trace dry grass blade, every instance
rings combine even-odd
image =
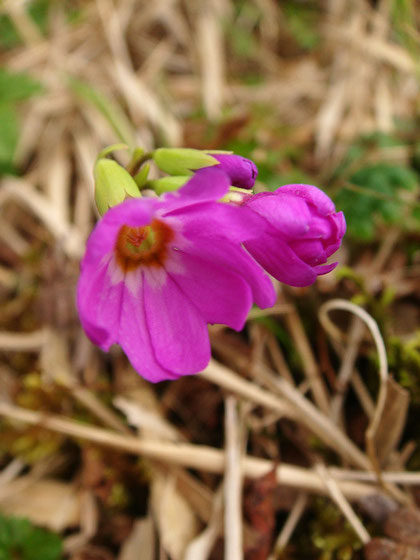
[[[378,165],[402,171],[417,173],[418,136],[414,126],[418,111],[418,16],[412,1],[328,0],[324,3],[265,0],[152,0],[105,0],[66,2],[47,0],[0,0],[1,69],[0,108],[7,117],[0,127],[0,263],[0,354],[2,452],[0,480],[0,503],[20,505],[35,522],[42,509],[44,487],[50,527],[63,531],[64,554],[72,559],[208,560],[222,554],[224,532],[227,560],[284,556],[288,543],[298,558],[311,542],[310,558],[318,554],[342,555],[343,550],[318,550],[314,530],[311,493],[333,498],[365,543],[368,538],[348,502],[376,503],[377,510],[406,503],[420,483],[420,472],[403,472],[417,439],[406,441],[416,420],[407,414],[407,394],[390,379],[377,335],[382,389],[374,403],[364,379],[368,361],[359,358],[366,346],[364,321],[352,316],[346,338],[331,341],[341,365],[336,373],[326,337],[313,335],[317,328],[313,310],[318,301],[362,294],[382,312],[393,289],[385,338],[395,326],[392,355],[396,379],[404,380],[410,393],[416,385],[405,378],[406,349],[410,347],[405,309],[415,315],[417,255],[412,249],[415,189],[395,194],[378,193],[352,175]],[[203,149],[232,149],[259,165],[258,193],[290,177],[331,189],[330,194],[354,193],[355,201],[370,195],[372,209],[400,204],[405,219],[384,228],[386,215],[374,214],[375,241],[356,246],[347,234],[338,260],[356,275],[324,275],[310,290],[276,285],[280,302],[271,309],[250,311],[245,332],[237,334],[222,325],[210,327],[212,350],[217,357],[202,374],[156,385],[140,381],[116,347],[105,356],[86,341],[77,319],[73,293],[79,261],[98,215],[94,202],[93,165],[100,150],[120,139],[149,151],[160,145],[183,145]],[[28,445],[43,454],[45,437],[61,445],[45,446],[51,465],[31,468],[30,458],[16,450]],[[318,445],[333,463],[347,468],[303,468],[286,461],[311,462]],[[414,550],[386,542],[376,552],[411,556]],[[17,83],[40,81],[39,93],[13,91],[14,73]],[[273,528],[283,508],[289,512],[273,551]],[[268,479],[267,485],[242,492],[241,478]],[[345,398],[351,384],[365,415],[353,416],[353,396]],[[246,424],[251,456],[240,450],[241,427]],[[369,455],[360,446],[360,430],[365,420],[370,421],[366,442]],[[220,412],[226,398],[225,449]],[[78,508],[69,534],[69,513],[75,500]],[[234,402],[250,413],[238,419]],[[125,166],[130,156],[119,152],[116,159]],[[336,545],[322,525],[323,541]],[[225,531],[223,527],[223,490],[226,494]],[[160,176],[152,164],[150,179]],[[402,451],[397,451],[402,431]],[[225,488],[217,489],[224,476]]]
[[[204,105],[209,118],[215,119],[220,117],[224,94],[224,51],[222,43],[222,32],[217,20],[217,6],[215,0],[200,2],[200,12],[197,23],[197,44],[200,60],[202,79],[202,90]]]
[[[213,504],[213,508],[210,520],[205,530],[190,543],[186,551],[184,560],[208,560],[210,553],[217,539],[222,526],[223,502],[223,493],[221,489],[215,493]]]
[[[302,361],[305,375],[310,385],[314,398],[316,404],[323,413],[329,415],[330,407],[329,397],[324,380],[321,376],[319,369],[308,340],[298,313],[294,309],[294,312],[285,315],[285,320],[291,334],[297,350]]]
[[[42,427],[70,436],[90,441],[97,444],[173,464],[201,470],[208,472],[220,473],[224,472],[225,457],[222,451],[207,446],[164,442],[122,435],[100,428],[85,425],[65,418],[39,413],[0,402],[0,415],[12,420]],[[282,484],[317,493],[325,493],[324,487],[317,474],[310,470],[290,465],[283,464],[276,468],[277,480]],[[252,478],[258,478],[266,474],[272,469],[272,461],[246,456],[242,462],[243,475]],[[378,491],[377,487],[362,483],[342,481],[340,487],[346,496],[354,500]]]
[[[337,377],[336,388],[336,393],[331,400],[331,410],[330,414],[331,418],[335,423],[339,422],[343,406],[348,385],[354,370],[354,364],[358,354],[359,344],[361,342],[364,330],[363,326],[357,318],[352,323],[349,332],[349,341],[347,350],[345,354],[339,371]]]
[[[332,326],[327,314],[334,309],[347,310],[361,319],[368,327],[374,339],[377,349],[379,361],[379,368],[380,386],[376,409],[373,417],[366,432],[366,439],[367,447],[372,464],[379,477],[381,464],[398,442],[405,422],[405,418],[408,406],[408,393],[388,378],[387,356],[385,346],[377,324],[369,314],[360,307],[344,300],[335,299],[328,302],[320,308],[320,320],[326,330],[332,333]],[[391,403],[396,406],[391,407]]]
[[[243,556],[242,515],[241,495],[242,493],[242,476],[241,453],[242,444],[237,411],[237,400],[231,396],[226,398],[225,403],[225,434],[226,444],[225,455],[226,459],[224,483],[225,505],[225,557],[234,560],[242,560]]]
[[[47,338],[47,331],[44,329],[26,334],[22,333],[0,332],[0,349],[4,351],[33,352],[38,352],[46,342]]]
[[[273,554],[269,558],[268,560],[276,560],[279,553],[281,553],[287,545],[300,519],[304,512],[308,502],[308,495],[304,493],[300,493],[297,498],[289,514],[275,543]]]
[[[358,517],[341,491],[337,483],[330,475],[326,467],[322,464],[318,464],[316,469],[319,474],[332,498],[345,516],[364,545],[370,540],[370,536]]]
[[[207,368],[200,375],[206,379],[246,399],[280,413],[292,419],[299,419],[309,430],[319,436],[321,440],[355,465],[364,468],[369,468],[369,462],[366,456],[338,428],[295,388],[283,379],[275,378],[269,370],[265,371],[262,365],[260,374],[265,373],[275,384],[285,400],[279,398],[243,379],[227,368],[212,360]]]
[[[84,249],[84,243],[80,236],[78,231],[67,222],[62,221],[62,218],[56,213],[54,208],[50,201],[44,196],[37,192],[35,188],[22,179],[14,179],[10,178],[2,182],[2,188],[0,191],[0,206],[9,200],[15,200],[30,209],[45,225],[59,242],[63,244],[64,249],[70,257],[79,258],[83,255]]]

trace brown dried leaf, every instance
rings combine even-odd
[[[390,540],[382,538],[374,538],[364,547],[365,557],[366,560],[420,560],[420,550],[410,547],[398,544]]]
[[[274,468],[264,476],[247,485],[244,501],[244,513],[250,524],[258,535],[256,545],[246,550],[246,560],[266,560],[270,552],[275,524],[274,492],[277,486],[276,469]]]
[[[387,378],[387,386],[386,397],[379,414],[375,416],[366,434],[368,449],[374,451],[381,467],[385,465],[391,452],[395,449],[399,442],[405,423],[409,402],[409,393],[391,378]]]
[[[420,548],[420,510],[409,508],[403,508],[390,514],[385,524],[384,530],[387,535],[397,541],[404,544]]]

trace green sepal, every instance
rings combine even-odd
[[[110,154],[115,151],[124,150],[128,150],[129,148],[130,147],[126,144],[122,143],[117,143],[106,147],[102,150],[99,153],[97,157],[97,161],[103,158],[104,158]]]
[[[183,186],[191,177],[189,176],[169,176],[158,179],[149,181],[147,184],[147,186],[154,190],[158,195],[160,195],[166,192],[171,192],[176,190]]]
[[[143,165],[138,173],[134,176],[134,180],[140,190],[143,186],[144,186],[147,180],[149,171],[150,169],[150,163],[149,165],[148,163]]]
[[[102,158],[96,162],[94,169],[95,187],[95,200],[100,214],[102,215],[110,208],[124,201],[127,196],[140,198],[141,194],[135,181],[126,170],[113,160]]]
[[[205,167],[217,165],[219,162],[206,152],[200,150],[185,148],[159,148],[153,152],[153,158],[159,169],[171,175],[181,176],[192,173],[195,170]]]

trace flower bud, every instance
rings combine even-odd
[[[216,165],[218,163],[215,158],[203,151],[195,149],[183,148],[158,148],[153,153],[153,158],[159,169],[171,175],[181,176],[190,174],[195,170]]]
[[[255,195],[246,200],[243,205],[266,219],[266,228],[260,236],[244,243],[248,251],[267,272],[280,281],[293,286],[307,286],[313,283],[319,275],[326,274],[335,268],[337,263],[326,264],[328,259],[340,246],[346,227],[343,212],[335,212],[335,206],[329,197],[318,188],[310,185],[296,184],[283,186],[271,193],[266,192]]]
[[[94,168],[95,188],[95,200],[100,214],[102,215],[110,208],[122,202],[128,197],[141,197],[140,192],[134,180],[128,172],[116,162],[110,159],[100,158],[96,163]]]
[[[236,187],[247,189],[253,189],[258,172],[257,168],[253,161],[238,155],[222,153],[213,153],[211,154],[219,163],[219,168],[221,169],[229,176],[231,184]]]

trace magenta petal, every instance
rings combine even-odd
[[[181,290],[170,276],[167,276],[163,285],[153,279],[153,275],[148,270],[144,275],[144,302],[148,327],[152,346],[157,360],[163,368],[166,368],[178,375],[185,375],[199,372],[206,367],[210,359],[210,345],[206,322],[196,307]]]
[[[340,211],[335,215],[335,219],[334,220],[337,226],[337,238],[341,240],[341,239],[344,235],[346,231],[346,224],[345,217],[342,211]]]
[[[144,378],[154,383],[170,379],[176,379],[178,376],[161,365],[156,359],[153,347],[146,323],[143,295],[144,286],[140,275],[137,293],[133,294],[129,288],[125,286],[122,306],[118,341],[136,371]]]
[[[291,237],[302,236],[307,232],[309,223],[311,216],[307,203],[303,199],[285,194],[262,193],[252,197],[245,202],[244,207],[252,210],[265,218],[270,223],[270,228],[274,228],[285,235]]]
[[[180,261],[184,270],[184,274],[172,274],[173,278],[187,297],[193,301],[206,322],[214,324],[225,324],[236,330],[242,330],[252,303],[252,295],[250,287],[240,275],[216,264],[208,259],[180,252]]]
[[[323,245],[321,241],[316,239],[303,239],[288,243],[289,245],[299,258],[306,263],[311,266],[315,266],[326,262],[327,258]]]
[[[112,284],[108,270],[110,264],[103,264],[97,268],[82,269],[78,284],[77,293],[77,305],[80,318],[82,325],[90,339],[104,350],[107,351],[111,345],[117,342],[118,336],[119,322],[123,290],[124,286],[122,282],[118,284]]]
[[[268,234],[264,234],[257,240],[246,241],[245,245],[257,262],[274,277],[280,281],[292,286],[301,287],[310,285],[315,281],[317,276],[312,267],[308,265],[298,258],[294,251],[280,238],[276,238]]]
[[[183,235],[194,242],[197,235],[200,236],[206,235],[211,239],[215,239],[215,243],[223,243],[221,236],[225,237],[226,243],[243,242],[244,240],[253,238],[260,234],[267,226],[266,220],[246,207],[236,206],[214,202],[207,202],[199,204],[179,208],[164,215],[180,217],[183,224]]]
[[[276,194],[287,193],[302,198],[316,207],[317,211],[325,215],[335,212],[335,206],[331,199],[321,190],[313,185],[299,184],[289,184],[281,187],[275,191]]]
[[[328,273],[335,269],[338,264],[338,262],[334,262],[329,264],[321,265],[314,267],[315,272],[319,275],[323,275]]]
[[[240,275],[247,282],[251,288],[254,302],[261,308],[265,308],[272,307],[276,300],[276,294],[272,283],[269,277],[265,274],[263,270],[247,252],[245,252],[241,246],[225,242],[221,242],[218,238],[210,237],[205,235],[201,236],[197,235],[195,239],[195,244],[188,245],[184,250],[184,252],[211,260],[217,266],[236,273]]]
[[[322,216],[313,215],[310,222],[310,228],[307,234],[307,237],[312,238],[317,238],[327,240],[335,234],[336,228],[335,223],[332,219]]]
[[[221,198],[229,191],[230,184],[228,176],[216,166],[198,169],[189,181],[176,192],[169,193],[164,196],[164,201],[182,201],[182,205],[186,203],[187,199],[191,199],[194,202],[209,200],[216,200]]]

